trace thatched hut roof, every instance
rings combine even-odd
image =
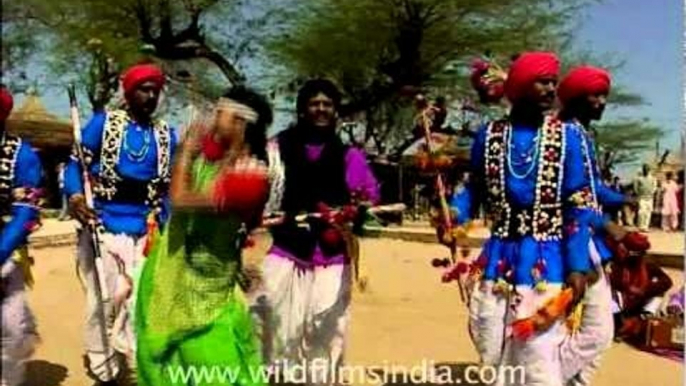
[[[73,136],[71,124],[66,120],[61,119],[50,113],[46,110],[39,97],[34,92],[30,92],[26,97],[22,105],[14,110],[8,118],[6,125],[9,133],[20,136],[31,143],[33,147],[40,148],[71,147],[73,140]]]

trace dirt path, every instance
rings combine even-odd
[[[428,263],[432,257],[444,257],[445,251],[441,246],[379,239],[367,239],[362,244],[364,256],[371,278],[368,292],[355,295],[347,363],[367,366],[420,365],[423,360],[439,363],[461,364],[474,362],[477,358],[466,330],[466,308],[461,304],[456,287],[440,284],[438,272]],[[26,386],[88,386],[92,384],[83,371],[81,355],[82,349],[82,335],[81,330],[84,298],[75,275],[73,247],[35,250],[36,267],[35,271],[36,287],[30,294],[30,301],[37,317],[43,342],[29,368],[30,379]],[[683,368],[681,364],[640,352],[620,344],[614,346],[604,358],[602,368],[594,384],[598,386],[675,386],[683,384]],[[251,253],[250,260],[254,261],[266,245],[263,241]],[[684,275],[671,270],[670,274],[679,285]]]

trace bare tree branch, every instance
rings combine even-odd
[[[170,0],[159,0],[159,9],[158,11],[160,19],[159,23],[160,25],[160,36],[157,38],[160,40],[164,40],[169,41],[173,39],[172,18]]]

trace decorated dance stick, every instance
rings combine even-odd
[[[104,309],[104,302],[109,300],[109,292],[105,284],[104,266],[100,246],[101,246],[98,228],[95,221],[91,221],[87,224],[89,229],[92,240],[94,270],[93,271],[94,288],[97,302],[97,315],[103,347],[108,356],[110,351],[106,320]],[[70,109],[75,150],[82,170],[82,180],[86,204],[90,209],[94,209],[91,181],[84,155],[82,147],[80,119],[74,85],[73,84],[68,87],[68,92],[70,103]],[[106,361],[106,368],[107,374],[110,378],[114,376],[114,372],[109,361]]]
[[[388,213],[401,212],[405,210],[406,208],[405,204],[399,203],[394,204],[382,205],[369,208],[367,212],[374,214]],[[301,223],[307,221],[308,219],[315,218],[321,219],[327,216],[333,216],[344,213],[345,209],[333,209],[327,214],[317,212],[298,215],[295,217],[295,221]],[[276,213],[275,214],[268,216],[263,219],[262,226],[268,227],[282,224],[287,219],[284,213]]]
[[[71,84],[68,89],[70,104],[71,116],[74,140],[74,145],[82,171],[82,179],[84,194],[87,206],[91,209],[94,209],[93,196],[91,184],[91,180],[82,147],[81,132],[81,127],[77,101],[75,95],[75,88]],[[94,262],[95,270],[94,275],[96,283],[101,295],[101,300],[105,300],[109,299],[107,288],[104,284],[104,274],[103,261],[100,248],[99,234],[96,222],[89,222],[88,226],[92,237]]]
[[[436,176],[436,186],[438,191],[443,223],[447,232],[451,231],[452,227],[452,218],[450,208],[447,203],[445,196],[446,189],[442,174],[439,171]],[[429,105],[421,111],[422,126],[424,132],[427,149],[430,155],[434,155],[436,151],[433,145],[430,128],[431,126],[431,118],[428,116],[433,106]],[[455,261],[454,256],[452,256],[453,262]]]
[[[448,235],[450,254],[450,258],[455,270],[459,269],[456,256],[457,252],[457,243],[458,237],[453,233],[452,213],[447,201],[446,194],[446,189],[442,174],[439,170],[436,175],[436,187],[438,191],[439,200],[441,215],[437,227],[437,232],[442,225],[443,229],[443,233],[439,232],[439,237],[442,243],[446,235]],[[432,121],[429,116],[432,106],[428,105],[421,111],[422,126],[428,151],[431,156],[435,154],[436,150],[434,146],[430,130]],[[457,283],[462,301],[466,303],[466,290],[463,282],[460,277],[449,273],[445,273],[443,279],[444,282],[448,282],[454,279]],[[466,235],[466,227],[464,232]]]

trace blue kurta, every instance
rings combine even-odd
[[[501,260],[513,271],[512,282],[516,285],[534,285],[536,281],[532,273],[533,268],[541,261],[545,262],[546,268],[541,278],[552,283],[562,283],[570,272],[587,272],[590,268],[588,246],[590,231],[588,227],[577,227],[576,231],[564,235],[562,240],[537,241],[532,235],[523,236],[511,235],[507,238],[492,236],[483,246],[486,263],[484,278],[488,280],[494,280],[502,276],[498,271],[498,265]],[[506,197],[511,206],[521,208],[533,208],[534,204],[538,164],[538,159],[531,150],[538,146],[537,137],[538,129],[534,127],[514,126],[512,130],[512,166],[507,159],[504,166]],[[584,160],[579,132],[565,125],[566,138],[565,147],[564,172],[561,178],[562,189],[561,200],[565,204],[571,195],[589,187],[589,182],[584,172]],[[485,181],[485,151],[487,126],[483,126],[477,134],[471,153],[471,167],[477,183]],[[565,225],[588,214],[588,210],[566,205],[564,212]],[[467,189],[472,196],[477,199],[484,196],[485,186],[471,184]],[[468,200],[456,200],[460,213],[474,213],[472,205]],[[513,174],[525,175],[528,170],[532,171],[521,179]]]
[[[10,212],[10,221],[4,226],[0,232],[0,264],[4,263],[19,246],[27,242],[27,238],[31,230],[31,225],[39,220],[39,210],[35,203],[14,201],[11,205]],[[16,161],[14,165],[14,177],[12,189],[26,188],[30,190],[39,188],[42,177],[42,170],[40,159],[27,142],[23,141],[18,151]]]
[[[131,120],[126,128],[122,141],[119,159],[116,168],[119,175],[141,181],[148,181],[158,176],[158,150],[152,127],[141,125]],[[146,234],[146,221],[150,208],[144,204],[124,203],[113,201],[105,201],[96,199],[94,203],[103,226],[108,232],[139,236]],[[101,166],[100,157],[103,133],[106,119],[106,112],[100,112],[95,114],[82,131],[82,145],[93,153],[93,159],[90,166],[90,172],[92,176],[99,176]],[[65,173],[65,193],[69,196],[83,192],[83,185],[81,179],[81,169],[77,159],[72,156]],[[167,220],[169,211],[169,198],[167,192],[163,196],[163,205],[158,220],[162,224]],[[170,157],[173,158],[177,142],[177,136],[172,128],[170,138]],[[139,159],[131,156],[144,148],[146,141],[149,145],[149,151]]]

